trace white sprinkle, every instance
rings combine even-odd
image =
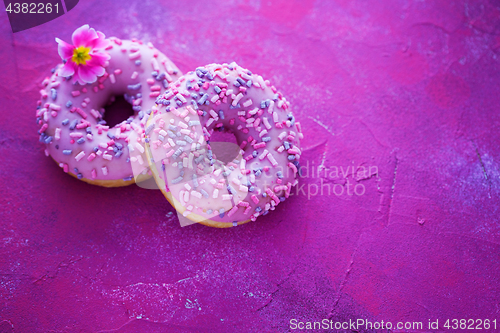
[[[133,52],[138,51],[139,49],[139,44],[135,42],[132,42],[130,46],[130,51]]]
[[[214,189],[213,193],[213,197],[214,199],[218,198],[219,191],[216,187],[216,189]]]
[[[55,140],[59,140],[60,138],[61,129],[60,128],[56,128],[55,131],[55,136],[54,134]]]
[[[138,142],[137,143],[136,141],[135,146],[141,153],[145,153],[143,152],[145,151],[143,146]]]
[[[263,117],[262,120],[264,124],[267,129],[271,129],[271,126],[269,122],[267,117]]]
[[[265,130],[263,130],[259,133],[259,137],[263,137],[264,135],[268,133],[268,131],[264,129]]]
[[[269,150],[265,149],[262,154],[258,157],[260,159],[258,160],[263,160],[266,156],[267,154],[268,156],[268,151]]]
[[[210,110],[209,112],[211,116],[217,120],[218,119],[218,115],[217,114],[214,110]]]
[[[186,157],[184,158],[183,159],[183,167],[187,167],[188,165],[188,158]]]
[[[250,99],[245,102],[243,104],[244,107],[247,107],[253,104],[253,103],[252,99]]]
[[[76,161],[80,161],[85,155],[84,151],[81,151],[80,153],[75,156],[75,159]]]
[[[170,63],[166,60],[168,59],[164,59],[162,62],[162,63],[164,66],[166,70],[169,74],[173,74],[173,70],[170,65]]]
[[[271,99],[270,104],[268,109],[268,113],[271,114],[273,113],[274,107],[275,102],[272,100]]]
[[[116,79],[114,75],[115,74],[110,74],[109,77],[112,84],[116,83]]]
[[[212,118],[210,118],[206,123],[206,127],[209,127],[212,123],[216,121],[216,119]]]
[[[137,51],[137,52],[129,54],[129,58],[130,60],[134,60],[140,57],[141,55],[139,51]]]
[[[191,195],[199,199],[201,199],[202,195],[200,192],[195,191],[191,191]]]
[[[138,72],[134,71],[131,77],[131,79],[136,79],[138,76]]]
[[[269,160],[274,167],[277,166],[278,163],[277,162],[271,153],[270,152],[267,156]]]
[[[249,75],[245,73],[240,73],[240,76],[246,80],[249,80],[253,78]]]
[[[159,65],[156,59],[154,58],[152,58],[151,63],[152,66],[155,71],[159,71],[160,70]]]
[[[107,167],[102,167],[102,169],[103,175],[107,175],[108,174],[108,170]]]
[[[189,169],[193,169],[193,162],[194,154],[192,153],[190,153],[188,159],[188,167]]]
[[[232,103],[232,106],[236,106],[241,99],[243,98],[243,94],[241,93],[239,93],[234,99]]]
[[[98,118],[100,117],[100,114],[98,113],[99,112],[93,109],[91,109],[90,112],[93,117],[97,119]]]
[[[189,110],[187,108],[183,108],[182,111],[183,112],[178,114],[178,115],[180,118],[184,118],[185,117],[189,114]]]
[[[262,90],[266,89],[265,88],[265,83],[262,77],[262,76],[259,75],[257,78],[257,80],[260,85]]]
[[[178,93],[175,95],[183,104],[186,103],[186,99],[179,93]],[[187,110],[186,110],[186,111],[190,112]]]
[[[227,201],[232,199],[233,196],[228,194],[224,194],[222,197],[223,201]]]

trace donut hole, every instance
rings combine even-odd
[[[103,120],[105,120],[108,126],[113,127],[122,122],[126,120],[130,117],[134,115],[134,111],[131,104],[127,102],[123,96],[119,95],[111,97],[110,102],[104,107],[105,111],[103,116]]]
[[[213,133],[210,138],[210,146],[213,153],[219,161],[221,161],[225,164],[232,161],[237,158],[240,150],[235,135],[231,132],[225,131],[221,132],[216,130]]]

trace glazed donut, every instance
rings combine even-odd
[[[146,151],[152,163],[153,174],[158,186],[177,211],[192,221],[215,227],[229,227],[244,223],[266,214],[289,196],[292,187],[298,183],[297,174],[301,152],[299,141],[303,136],[299,124],[290,110],[290,104],[269,81],[235,64],[212,64],[188,73],[170,85],[165,94],[159,97],[146,125]],[[215,130],[232,132],[236,138],[238,156],[226,163],[218,160],[213,151],[210,139]]]
[[[142,156],[144,152],[144,144],[141,139],[144,135],[144,126],[157,97],[164,92],[169,83],[180,77],[179,71],[173,63],[150,43],[145,44],[139,40],[122,40],[114,38],[105,39],[104,35],[85,25],[73,32],[73,46],[57,39],[60,54],[64,62],[56,67],[52,76],[45,79],[42,84],[41,99],[38,103],[36,115],[39,126],[40,141],[46,145],[45,154],[53,158],[65,172],[88,183],[109,187],[124,186],[134,183],[134,175],[140,175],[148,165]],[[103,121],[104,106],[117,95],[122,95],[133,107],[135,115],[111,128]]]

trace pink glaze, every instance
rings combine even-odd
[[[213,64],[198,68],[194,72],[190,72],[172,84],[153,109],[146,132],[149,136],[149,149],[159,171],[157,177],[168,184],[157,184],[170,190],[174,198],[181,203],[184,216],[190,218],[191,213],[213,221],[233,223],[256,218],[272,210],[289,195],[291,187],[298,183],[296,169],[301,153],[299,142],[302,135],[290,109],[290,103],[278,92],[274,92],[270,82],[234,64]],[[241,149],[238,156],[231,162],[224,163],[216,158],[210,145],[210,138],[214,130],[220,130],[233,132]]]
[[[157,94],[165,92],[165,86],[179,77],[180,73],[176,66],[150,43],[146,45],[139,41],[120,40],[112,37],[106,51],[110,58],[105,67],[106,71],[95,83],[84,85],[72,84],[70,79],[60,76],[62,64],[58,65],[53,75],[43,81],[43,88],[41,92],[41,101],[36,112],[37,121],[40,126],[40,141],[46,144],[46,150],[65,172],[72,173],[80,179],[84,178],[92,180],[131,180],[148,166],[142,161],[133,171],[130,160],[138,160],[133,155],[139,153],[136,145],[143,146],[142,139],[147,116],[143,116],[154,106]],[[123,95],[133,106],[135,112],[133,117],[110,128],[102,120],[105,104],[115,95]],[[152,88],[147,82],[152,79],[156,83]]]

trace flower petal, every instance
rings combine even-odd
[[[55,39],[58,44],[58,53],[62,59],[68,59],[72,57],[73,53],[73,51],[75,48],[74,46],[70,44],[65,42],[58,38]]]
[[[97,77],[95,73],[93,72],[91,67],[89,66],[79,66],[77,75],[79,78],[80,79],[79,81],[81,84],[80,80],[83,81],[85,83],[94,83],[97,79]]]
[[[92,68],[92,72],[98,77],[102,76],[106,72],[104,67],[99,67],[101,66]]]
[[[95,75],[99,77],[100,76],[104,75],[105,71],[105,68],[102,66],[95,65],[93,66],[84,66],[90,71],[95,74]],[[86,63],[89,64],[89,63],[90,62]]]
[[[96,32],[93,28],[89,28],[89,27],[88,23],[79,28],[74,31],[72,35],[72,39],[73,43],[76,47],[83,46],[87,47],[88,43],[91,43],[94,39],[98,38],[98,36]]]
[[[110,59],[110,56],[106,53],[96,53],[98,52],[90,54],[91,58],[87,63],[86,65],[93,67],[95,66],[99,66],[104,67],[106,63],[106,61]]]
[[[88,47],[90,47],[93,49],[104,49],[108,47],[111,43],[110,41],[105,39],[105,36],[102,32],[98,31],[97,32],[98,38],[93,40],[91,44],[88,44]]]
[[[67,77],[73,75],[75,72],[77,68],[77,66],[74,62],[70,61],[67,61],[64,65],[64,66],[60,68],[59,73],[59,75],[63,77]]]
[[[87,84],[86,83],[80,79],[78,75],[74,75],[76,76],[73,76],[73,80],[72,81],[74,85],[77,82],[81,85],[83,86]]]

